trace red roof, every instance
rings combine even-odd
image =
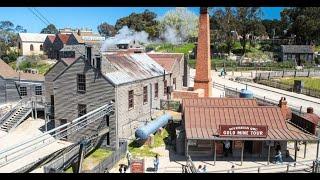
[[[268,133],[267,138],[263,138],[263,140],[316,140],[315,136],[305,133],[290,125],[286,122],[281,112],[279,107],[271,106],[261,106],[231,107],[195,106],[184,106],[184,121],[186,133],[186,137],[189,139],[224,139],[219,136],[219,125],[264,125],[268,126]],[[260,140],[262,138],[249,138],[251,139]]]
[[[179,53],[148,53],[148,56],[155,60],[155,61],[167,70],[167,71],[172,72],[172,69],[176,61],[180,61],[183,57],[183,54]]]
[[[53,43],[56,37],[56,35],[48,35],[48,39],[49,39],[51,43]]]
[[[59,34],[57,35],[59,38],[63,43],[64,44],[66,44],[70,36],[70,34]]]
[[[309,121],[313,123],[314,124],[318,125],[320,121],[320,117],[318,115],[311,113],[307,113],[303,115],[303,119],[304,118]]]
[[[224,98],[206,97],[201,98],[196,97],[198,98],[186,98],[182,100],[182,105],[185,106],[258,106],[256,99],[235,98]]]

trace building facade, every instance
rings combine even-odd
[[[44,76],[38,74],[34,74],[14,71],[11,67],[2,60],[0,58],[0,104],[4,104],[10,102],[15,102],[21,100],[19,99],[35,96],[41,96],[41,98],[44,94]]]
[[[44,53],[44,49],[43,45],[48,35],[53,35],[51,34],[30,33],[19,33],[18,36],[17,45],[19,52],[19,53],[21,56],[34,55],[43,55]]]
[[[303,61],[310,62],[314,59],[314,51],[312,46],[308,45],[281,45],[281,49],[280,58],[281,61],[285,61],[289,60],[296,62],[296,63],[298,66],[302,65],[302,63]]]

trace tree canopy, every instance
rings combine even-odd
[[[42,29],[40,33],[45,34],[54,34],[58,33],[58,31],[54,24],[49,24],[48,26]]]
[[[146,10],[142,13],[132,13],[128,16],[121,18],[116,21],[115,27],[116,31],[118,31],[125,26],[126,26],[130,29],[132,29],[139,32],[142,31],[144,31],[148,33],[151,39],[152,38],[159,37],[159,23],[156,19],[157,17],[156,13],[152,12],[148,10]]]
[[[100,35],[106,37],[114,36],[116,34],[116,30],[114,26],[109,24],[105,22],[104,22],[100,24],[97,28]]]

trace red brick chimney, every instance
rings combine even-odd
[[[284,116],[286,120],[291,119],[292,117],[292,113],[291,109],[287,106],[287,102],[285,97],[281,97],[281,98],[278,105],[279,106],[283,116]]]
[[[204,97],[208,97],[212,96],[212,89],[211,68],[210,47],[210,27],[208,9],[207,7],[201,7],[200,10],[198,40],[197,51],[196,68],[196,72],[194,82],[194,89],[204,89]]]

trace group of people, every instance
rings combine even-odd
[[[130,152],[128,150],[126,154],[126,160],[127,158],[128,165],[122,164],[120,164],[119,172],[122,173],[126,173],[127,169],[130,168],[132,156]],[[154,165],[154,172],[158,172],[159,166],[159,157],[160,156],[156,155],[153,163]]]
[[[207,171],[206,165],[201,166],[203,165],[199,165],[198,168],[198,172],[201,173],[206,173]]]

